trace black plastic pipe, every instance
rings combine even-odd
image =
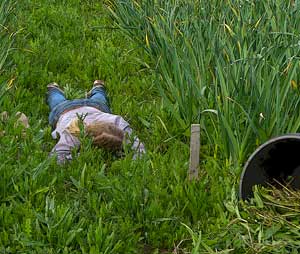
[[[243,170],[240,181],[239,197],[244,200],[251,198],[253,195],[253,189],[254,185],[261,185],[266,186],[269,184],[276,185],[278,182],[284,185],[289,185],[291,188],[300,189],[300,134],[288,134],[274,138],[261,145],[250,157],[246,163]]]

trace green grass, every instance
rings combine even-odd
[[[249,204],[238,203],[236,193],[241,163],[255,145],[272,135],[291,130],[298,130],[298,116],[293,113],[298,104],[298,90],[289,89],[291,79],[298,81],[297,47],[298,35],[289,37],[286,33],[298,26],[297,11],[287,6],[279,8],[279,3],[270,4],[260,3],[259,8],[249,2],[239,10],[240,1],[226,3],[215,1],[201,5],[197,2],[165,1],[161,9],[153,9],[148,2],[115,1],[113,6],[109,1],[49,0],[30,0],[7,7],[10,1],[3,1],[0,6],[11,13],[5,21],[4,11],[0,12],[1,31],[0,52],[1,74],[1,86],[0,109],[8,111],[10,117],[7,122],[0,121],[0,133],[5,130],[5,136],[0,138],[0,253],[291,253],[298,248],[298,227],[284,222],[296,219],[291,214],[285,221],[286,209],[278,213],[266,200],[268,192],[260,191]],[[132,161],[130,152],[120,159],[92,147],[88,140],[84,140],[80,153],[68,166],[60,167],[48,155],[55,143],[51,138],[51,131],[47,121],[49,111],[45,103],[46,85],[54,80],[63,86],[69,98],[82,97],[89,90],[94,79],[105,79],[113,111],[128,120],[147,148],[147,154],[142,160]],[[188,182],[186,176],[189,158],[189,125],[192,120],[201,123],[203,129],[200,182]],[[30,127],[24,136],[21,127],[14,127],[16,111],[23,111],[29,118]],[[270,47],[270,51],[262,51],[263,57],[246,58],[255,56],[264,47]],[[276,29],[283,33],[276,36],[267,29]],[[267,120],[261,121],[257,117],[261,111]],[[279,216],[280,227],[271,222]],[[244,80],[245,86],[239,87],[237,80]],[[268,215],[265,219],[259,215],[265,210]],[[240,52],[235,46],[239,40],[241,45]],[[255,40],[257,45],[255,50],[251,40]],[[192,12],[195,19],[187,18]],[[112,17],[110,7],[117,16]],[[271,103],[263,100],[269,96]],[[249,91],[253,92],[252,102]]]
[[[172,252],[173,248],[183,239],[189,237],[180,248],[188,248],[191,240],[185,227],[181,223],[198,228],[206,228],[209,224],[208,217],[217,216],[213,209],[216,196],[219,201],[224,194],[220,193],[213,197],[207,197],[208,181],[215,181],[213,177],[215,165],[212,164],[209,174],[204,174],[202,183],[190,185],[186,180],[188,157],[188,145],[173,137],[178,128],[172,124],[170,115],[162,110],[161,100],[153,86],[156,76],[145,67],[146,57],[138,45],[127,40],[119,30],[113,28],[113,23],[103,3],[95,1],[49,1],[44,2],[38,1],[28,1],[14,7],[14,16],[7,25],[11,31],[19,31],[9,55],[12,65],[6,67],[2,77],[8,80],[14,78],[13,86],[1,101],[1,110],[7,110],[11,116],[8,122],[0,122],[0,129],[5,131],[5,136],[0,139],[1,152],[0,209],[0,253],[124,253],[159,252]],[[84,96],[86,90],[90,89],[93,79],[104,78],[110,96],[113,112],[123,115],[132,125],[138,135],[145,143],[148,153],[144,160],[132,161],[130,154],[122,159],[117,159],[101,151],[93,149],[88,142],[83,145],[79,157],[66,167],[60,167],[52,160],[48,160],[48,155],[55,142],[51,137],[51,130],[47,123],[48,111],[44,98],[47,82],[56,81],[64,87],[69,97]],[[30,127],[24,136],[20,128],[14,128],[15,111],[22,111],[29,117]]]
[[[172,117],[172,121],[176,122],[182,135],[189,135],[184,131],[191,123],[200,122],[204,134],[203,143],[208,144],[206,152],[214,157],[218,167],[213,170],[227,170],[228,166],[235,177],[240,173],[241,166],[256,146],[276,135],[298,132],[300,127],[300,119],[297,113],[299,105],[299,31],[299,13],[298,2],[290,1],[271,1],[267,2],[247,1],[180,1],[119,1],[109,1],[111,12],[119,28],[130,38],[141,46],[149,57],[149,67],[157,73],[155,85],[163,99],[164,110],[168,111]],[[287,236],[289,230],[298,230],[297,225],[290,225],[289,229],[284,229],[279,238],[288,239],[281,247],[277,238],[273,245],[264,240],[262,231],[256,227],[271,231],[270,224],[264,224],[260,221],[253,222],[250,210],[242,206],[243,216],[236,212],[232,222],[242,227],[235,228],[227,221],[231,232],[220,233],[220,229],[231,216],[224,211],[220,212],[216,225],[217,230],[213,229],[190,232],[193,237],[193,252],[215,253],[214,249],[226,252],[244,253],[246,251],[252,253],[267,253],[272,252],[283,253],[295,251],[300,244]],[[228,189],[228,179],[224,179],[226,183],[216,191],[221,192],[225,185]],[[247,220],[255,229],[249,229]],[[237,204],[233,210],[238,209]],[[244,231],[243,227],[249,230]]]

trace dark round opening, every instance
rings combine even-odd
[[[245,199],[250,198],[253,194],[253,185],[262,185],[266,186],[267,184],[278,185],[278,182],[284,185],[289,185],[293,188],[300,188],[300,136],[296,134],[292,134],[275,138],[265,143],[254,152],[246,164],[241,178],[240,191],[240,198]]]

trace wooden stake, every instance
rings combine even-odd
[[[200,151],[200,124],[192,124],[191,127],[191,131],[190,150],[190,161],[188,174],[189,176],[189,180],[193,180],[198,179],[199,157]]]

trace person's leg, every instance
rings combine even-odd
[[[91,91],[89,92],[88,97],[90,99],[101,103],[105,105],[109,108],[109,102],[104,85],[104,82],[100,80],[96,80],[95,82],[94,80],[94,85]]]
[[[59,87],[58,84],[54,83],[50,83],[52,84],[48,84],[47,89],[48,89],[47,98],[47,103],[50,109],[51,112],[55,106],[56,106],[60,103],[66,100],[64,93]]]

